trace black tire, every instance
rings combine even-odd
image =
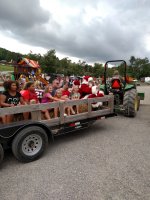
[[[123,106],[125,110],[124,113],[125,116],[130,117],[135,117],[136,113],[138,109],[138,98],[136,89],[132,89],[126,92],[125,93],[124,95]]]
[[[12,143],[12,151],[14,155],[19,161],[26,162],[30,162],[35,160],[39,158],[44,152],[48,144],[48,138],[46,133],[44,129],[40,127],[36,126],[31,126],[23,129],[17,134]]]
[[[3,160],[4,156],[4,151],[2,145],[0,143],[0,164]]]

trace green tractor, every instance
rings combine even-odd
[[[137,93],[136,84],[128,83],[126,71],[127,66],[125,61],[123,60],[111,60],[113,61],[108,61],[105,63],[104,70],[104,78],[102,86],[101,84],[101,89],[103,90],[105,95],[111,94],[111,92],[114,96],[114,109],[116,113],[123,113],[125,116],[130,117],[135,117],[136,113],[139,109],[140,104],[140,100],[144,100],[144,93]],[[120,76],[112,77],[108,82],[107,78],[107,75],[108,63],[113,63],[120,62],[124,64],[124,77],[122,77],[122,81],[119,77]]]

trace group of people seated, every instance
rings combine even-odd
[[[69,85],[71,84],[67,81],[63,81],[60,85],[60,81],[58,79],[54,79],[52,83],[47,85],[42,88],[36,83],[38,82],[26,82],[23,88],[20,85],[18,81],[14,81],[10,80],[3,82],[3,86],[5,90],[0,95],[0,106],[1,108],[18,106],[19,105],[27,105],[39,103],[46,103],[59,101],[63,101],[76,100],[85,97],[85,93],[83,97],[83,92],[81,92],[81,85],[84,85],[84,83],[82,84],[80,80],[75,80],[73,85]],[[77,114],[79,113],[79,109],[77,105],[75,105],[75,107],[70,106],[66,108],[65,107],[64,115],[72,115]],[[1,118],[2,123],[11,123],[13,120],[13,115],[6,115],[2,117]],[[43,114],[45,119],[51,119],[50,113],[48,109],[46,110],[41,111]],[[54,108],[53,112],[54,114],[54,118],[58,117],[59,113],[59,108]],[[27,112],[22,114],[24,115],[23,116],[24,120],[28,120],[30,118],[30,114],[31,113]],[[96,83],[92,82],[91,81],[93,87]],[[87,84],[89,88],[91,88],[91,86],[89,87],[89,84]],[[39,95],[39,91],[41,92]]]

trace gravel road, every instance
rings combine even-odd
[[[145,91],[145,100],[141,102],[141,107],[135,118],[128,118],[121,116],[98,121],[92,126],[86,130],[79,131],[75,133],[62,136],[57,138],[54,143],[50,143],[48,149],[42,158],[34,162],[26,164],[22,164],[15,159],[10,151],[6,152],[4,161],[0,169],[0,200],[84,200],[150,200],[150,86],[143,87],[138,86],[138,91]]]

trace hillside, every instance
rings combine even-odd
[[[14,71],[14,68],[12,66],[2,65],[0,63],[0,72],[5,71]]]
[[[14,52],[12,52],[3,48],[0,48],[0,62],[2,60],[6,60],[8,62],[12,60],[13,60],[17,61],[19,57],[24,56],[22,54]]]

